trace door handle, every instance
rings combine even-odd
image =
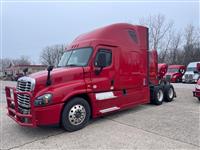
[[[112,79],[111,82],[111,86],[114,86],[114,79]]]

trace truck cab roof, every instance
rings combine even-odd
[[[79,36],[69,45],[67,49],[73,49],[77,48],[90,46],[95,43],[111,46],[119,46],[124,47],[133,48],[148,49],[148,40],[147,37],[149,36],[144,34],[148,32],[143,32],[149,29],[148,28],[143,26],[137,25],[133,25],[125,23],[116,23],[118,24],[114,24],[103,27],[92,31],[87,33],[85,33]]]

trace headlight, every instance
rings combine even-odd
[[[42,106],[46,105],[50,103],[52,98],[52,94],[45,94],[41,96],[40,96],[35,99],[34,104],[36,106]]]
[[[197,87],[195,88],[200,90],[200,85],[198,83],[196,86]]]
[[[200,75],[196,74],[192,77],[197,80],[199,77],[199,76]]]
[[[178,75],[173,75],[172,78],[176,78],[177,76]]]

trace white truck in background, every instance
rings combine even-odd
[[[200,72],[198,72],[197,68],[197,64],[199,64],[200,62],[192,62],[188,64],[186,71],[182,78],[182,82],[185,83],[197,83],[197,82],[200,77]]]

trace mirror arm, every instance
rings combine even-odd
[[[103,67],[99,67],[101,68],[97,70],[96,68],[95,71],[96,76],[97,75],[101,74],[100,73],[103,69]]]

